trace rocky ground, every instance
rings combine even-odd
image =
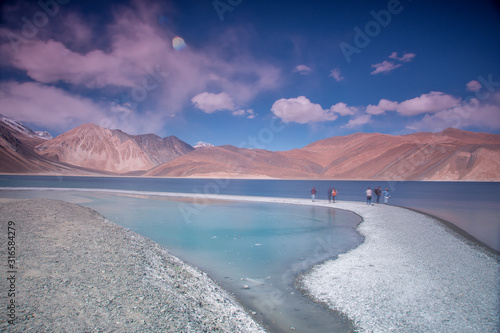
[[[93,210],[65,202],[45,199],[27,200],[0,199],[1,228],[0,249],[2,273],[0,303],[3,310],[0,314],[0,331],[17,332],[263,332],[263,330],[235,300],[204,273],[184,263],[171,255],[159,245],[133,232],[115,225]],[[15,234],[8,234],[9,220],[11,229]],[[5,309],[11,304],[15,304],[15,308]],[[12,315],[16,316],[11,325]]]

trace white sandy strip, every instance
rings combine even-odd
[[[456,237],[430,217],[406,209],[382,205],[372,206],[347,202],[336,204],[339,208],[348,209],[362,216],[364,221],[358,228],[365,237],[364,243],[355,249],[315,268],[303,278],[304,287],[313,297],[348,315],[363,332],[498,332],[500,327],[499,313],[500,266],[497,260]]]
[[[323,206],[353,211],[364,219],[357,230],[366,237],[363,244],[349,252],[315,267],[302,278],[302,284],[311,297],[324,302],[330,307],[344,313],[355,322],[361,331],[374,332],[500,332],[500,264],[498,259],[471,245],[450,232],[433,218],[407,209],[386,205],[369,206],[359,202],[339,202],[332,204],[301,199],[240,196],[124,191],[111,190],[106,192],[193,198],[193,208],[202,210],[208,199],[214,199]]]

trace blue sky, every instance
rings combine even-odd
[[[378,132],[397,135],[423,131],[435,132],[450,127],[500,134],[500,6],[497,1],[469,1],[441,2],[408,0],[360,1],[272,1],[256,0],[110,1],[44,0],[36,1],[6,1],[2,6],[0,57],[0,113],[15,118],[38,130],[43,129],[57,135],[81,124],[91,122],[109,128],[119,128],[131,134],[154,133],[163,136],[174,135],[193,145],[199,141],[276,150],[299,148],[319,139],[358,132]]]

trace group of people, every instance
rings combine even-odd
[[[390,192],[388,188],[384,189],[383,191],[379,185],[378,187],[373,190],[369,186],[365,192],[366,194],[367,205],[372,205],[372,197],[374,193],[376,196],[376,203],[379,204],[380,202],[380,197],[383,196],[384,200],[384,204],[388,204],[388,203],[390,196]]]
[[[380,199],[382,196],[384,200],[384,204],[388,204],[390,196],[390,192],[388,188],[383,191],[379,185],[378,187],[373,190],[369,186],[365,192],[366,194],[366,200],[368,205],[372,205],[372,196],[375,195],[376,197],[376,203],[378,204],[380,203]],[[335,187],[330,187],[327,191],[327,195],[329,203],[335,203],[338,192]],[[316,199],[317,192],[316,188],[313,186],[311,190],[311,196],[313,203]]]
[[[329,187],[327,191],[327,195],[329,203],[335,203],[336,197],[338,193],[336,189],[336,188]],[[313,187],[311,190],[311,196],[313,203],[316,199],[316,195],[317,191],[314,186]]]

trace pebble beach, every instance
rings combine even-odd
[[[264,332],[229,293],[221,288],[203,272],[182,262],[155,243],[133,232],[117,226],[93,210],[76,205],[50,199],[20,200],[1,199],[0,204],[1,227],[5,234],[0,243],[3,262],[7,263],[7,239],[8,221],[15,222],[15,267],[2,266],[2,292],[0,298],[2,308],[13,300],[15,305],[13,325],[4,309],[0,321],[0,331],[5,332]],[[15,278],[12,283],[4,278],[5,274],[9,275]],[[10,295],[3,291],[10,288],[15,291]]]
[[[500,267],[498,255],[469,241],[440,223],[432,217],[403,208],[381,205],[369,206],[365,204],[344,202],[339,204],[338,208],[347,209],[364,217],[357,230],[365,236],[365,241],[357,248],[315,267],[299,279],[303,289],[311,297],[347,315],[362,332],[500,332]]]

